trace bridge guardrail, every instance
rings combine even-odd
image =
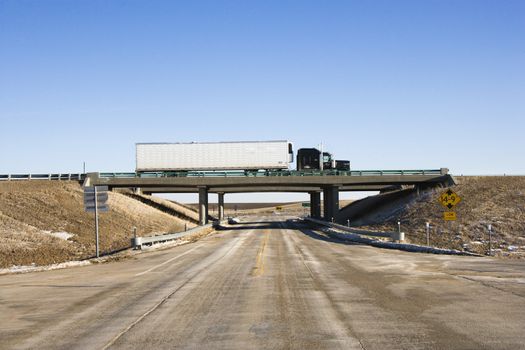
[[[53,181],[51,180],[60,181],[83,181],[86,175],[81,173],[64,173],[66,174],[59,173],[49,174],[0,174],[0,181],[7,181],[30,180],[48,180]]]
[[[98,175],[102,178],[151,178],[174,177],[269,177],[292,176],[384,176],[388,175],[393,176],[408,176],[412,175],[435,176],[447,175],[448,169],[443,168],[441,169],[402,170],[363,170],[341,171],[337,170],[315,171],[297,171],[293,170],[281,171],[254,172],[234,171],[210,171],[178,172],[159,172],[137,173],[126,172],[120,173],[113,173],[103,172]]]
[[[140,237],[136,237],[131,239],[131,246],[135,249],[142,249],[142,245],[152,245],[156,243],[161,243],[179,239],[190,235],[195,234],[208,229],[216,227],[220,223],[217,221],[203,226],[198,226],[186,231],[175,233],[153,236]]]
[[[363,230],[349,227],[342,225],[321,220],[314,219],[309,217],[305,217],[304,220],[310,222],[320,225],[338,229],[344,231],[351,233],[362,235],[375,237],[392,238],[397,232],[385,232],[375,231]]]
[[[341,171],[336,170],[316,171],[297,171],[293,170],[283,171],[255,172],[233,171],[184,172],[159,172],[145,173],[123,172],[103,172],[99,173],[99,178],[151,178],[174,177],[261,177],[302,176],[376,176],[408,176],[413,175],[434,176],[447,175],[448,169],[443,169],[401,170],[363,170]],[[0,174],[0,181],[27,180],[73,180],[82,181],[86,178],[86,174],[80,173],[51,173],[49,174]]]

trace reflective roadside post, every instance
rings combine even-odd
[[[489,239],[489,256],[492,256],[492,225],[490,224],[489,223],[487,229],[488,227]]]
[[[99,217],[98,213],[99,209],[98,207],[97,190],[97,186],[94,186],[94,195],[95,201],[94,199],[95,209],[95,221],[96,241],[96,258],[99,258]]]
[[[399,218],[397,223],[398,225],[398,233],[401,233],[401,222]]]
[[[429,234],[430,224],[429,222],[426,222],[426,234],[427,242],[427,246],[430,246],[429,238]]]
[[[351,220],[347,219],[347,226],[350,227],[350,221]]]

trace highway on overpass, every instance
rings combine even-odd
[[[243,222],[213,233],[194,243],[136,254],[129,258],[104,264],[35,273],[0,276],[0,348],[85,349],[354,349],[525,349],[525,286],[525,262],[473,257],[444,256],[385,250],[335,241],[297,222],[261,217],[245,217]]]

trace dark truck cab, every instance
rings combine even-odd
[[[297,151],[297,170],[300,171],[316,170],[320,170],[321,165],[320,163],[321,151],[315,148],[302,148]],[[350,171],[350,161],[346,160],[334,160],[332,154],[327,152],[322,152],[323,170],[333,170]]]

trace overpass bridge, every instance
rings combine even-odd
[[[310,204],[311,216],[315,218],[321,218],[321,194],[323,192],[324,208],[322,217],[326,220],[336,220],[339,210],[339,192],[346,191],[379,191],[383,192],[400,188],[404,186],[414,186],[419,188],[454,185],[454,180],[445,167],[437,170],[374,170],[307,172],[289,171],[263,172],[257,173],[235,172],[201,172],[167,173],[162,172],[141,174],[133,173],[87,173],[84,178],[84,186],[105,185],[111,189],[124,188],[131,188],[146,194],[159,193],[199,193],[199,222],[202,226],[208,222],[208,193],[218,193],[218,209],[219,219],[224,219],[224,195],[230,193],[259,192],[302,192],[310,194]]]

